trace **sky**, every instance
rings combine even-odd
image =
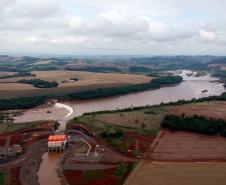
[[[226,55],[226,0],[0,0],[0,54],[40,54],[63,55]]]

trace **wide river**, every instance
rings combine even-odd
[[[176,85],[164,87],[154,90],[150,90],[142,92],[125,95],[108,98],[103,98],[91,100],[62,102],[72,107],[74,111],[71,116],[67,117],[67,121],[68,120],[76,116],[82,115],[83,113],[88,112],[98,111],[105,110],[111,110],[127,108],[133,106],[143,106],[148,105],[159,104],[162,102],[166,103],[172,101],[176,101],[180,99],[188,100],[194,98],[198,98],[205,97],[213,95],[219,95],[226,91],[222,83],[216,82],[217,78],[212,77],[209,75],[198,77],[191,76],[191,77],[186,76],[187,73],[190,73],[190,71],[183,70],[180,75],[185,79],[182,83]],[[25,122],[41,120],[62,120],[63,117],[68,114],[68,111],[62,107],[61,108],[54,106],[46,106],[48,107],[32,109],[27,111],[22,115],[15,118],[15,122]],[[202,92],[203,90],[207,90],[207,92]],[[46,111],[51,111],[51,114],[50,114]]]
[[[205,97],[213,95],[219,95],[226,90],[221,83],[215,82],[219,79],[214,78],[209,75],[204,76],[200,77],[189,77],[185,75],[191,71],[183,70],[180,75],[184,78],[184,81],[178,85],[163,87],[159,89],[119,96],[108,98],[94,99],[96,100],[62,102],[56,106],[49,105],[42,108],[37,108],[25,111],[23,115],[17,117],[15,122],[25,122],[41,120],[58,120],[61,124],[61,128],[64,129],[66,124],[66,121],[73,118],[73,117],[81,115],[86,112],[89,112],[105,110],[112,110],[126,108],[133,106],[143,106],[148,105],[159,104],[162,102],[166,103],[172,101],[176,101],[180,99],[188,100],[194,98],[198,98]],[[50,185],[48,184],[60,185],[60,180],[57,175],[56,171],[59,154],[49,153],[45,153],[43,156],[43,161],[38,172],[39,180],[40,185]],[[201,92],[206,89],[206,92]],[[51,113],[47,112],[51,111]]]

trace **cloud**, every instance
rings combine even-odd
[[[214,32],[202,30],[199,30],[200,38],[204,40],[205,41],[215,41],[216,39],[216,34]]]
[[[17,8],[21,9],[19,11],[18,9],[18,14],[24,16],[30,16],[34,18],[38,18],[51,17],[58,14],[61,10],[61,1],[51,0],[34,0],[30,1],[26,0],[21,0],[21,2],[16,4],[14,10]]]
[[[106,0],[95,1],[85,0],[69,0],[65,1],[51,0],[0,0],[0,51],[16,52],[17,51],[37,52],[71,54],[77,54],[81,53],[86,54],[154,54],[224,54],[226,50],[225,46],[226,40],[226,19],[224,18],[226,6],[226,0],[208,0],[204,1],[186,0],[170,0],[166,1],[162,0],[157,1],[151,0],[124,0],[120,1]]]

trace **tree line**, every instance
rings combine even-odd
[[[183,81],[183,78],[180,76],[177,75],[173,76],[166,76],[155,78],[151,81],[152,83],[161,84],[159,85],[173,84],[179,83]]]
[[[2,76],[0,78],[1,79],[13,78],[20,77],[35,77],[36,75],[29,72],[18,72],[18,73],[10,75]]]
[[[32,97],[25,97],[9,99],[0,99],[0,110],[19,109],[24,109],[31,108],[35,107],[44,103],[47,98],[46,96],[34,96]]]
[[[191,117],[185,117],[184,115],[180,116],[171,115],[167,115],[164,119],[161,126],[164,128],[166,128],[179,131],[184,131],[193,132],[201,134],[214,135],[220,135],[224,137],[226,137],[226,121],[225,121],[221,119],[206,118],[202,116],[199,116],[195,115]]]
[[[65,70],[68,71],[81,71],[96,72],[103,72],[101,73],[115,72],[119,73],[122,71],[116,67],[112,67],[98,66],[99,67],[91,66],[87,66],[83,68],[82,68],[66,67]]]
[[[48,88],[57,87],[59,84],[55,81],[52,82],[46,81],[39,79],[23,79],[16,82],[21,83],[29,84],[33,85],[34,87],[41,88]]]
[[[89,99],[101,98],[108,97],[112,96],[123,95],[131,93],[139,92],[147,90],[160,88],[160,85],[152,83],[143,83],[145,84],[128,85],[130,86],[122,87],[103,88],[79,92],[74,93],[70,93],[68,96],[69,98],[74,99],[84,100]]]
[[[153,79],[151,82],[140,84],[131,85],[124,87],[118,87],[106,88],[102,88],[91,90],[73,93],[70,93],[68,96],[72,99],[77,99],[81,100],[90,99],[101,98],[113,96],[129,94],[130,93],[134,93],[148,90],[152,90],[157,89],[161,87],[161,85],[168,84],[173,84],[180,83],[183,79],[182,77],[178,76],[168,76],[164,77],[161,77]]]

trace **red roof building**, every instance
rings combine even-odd
[[[60,151],[65,149],[66,145],[67,137],[66,135],[50,135],[48,138],[48,147],[49,151],[51,151],[56,150],[56,151],[60,150]]]
[[[66,141],[66,135],[50,135],[48,138],[48,142],[57,142],[58,141],[59,142]]]

